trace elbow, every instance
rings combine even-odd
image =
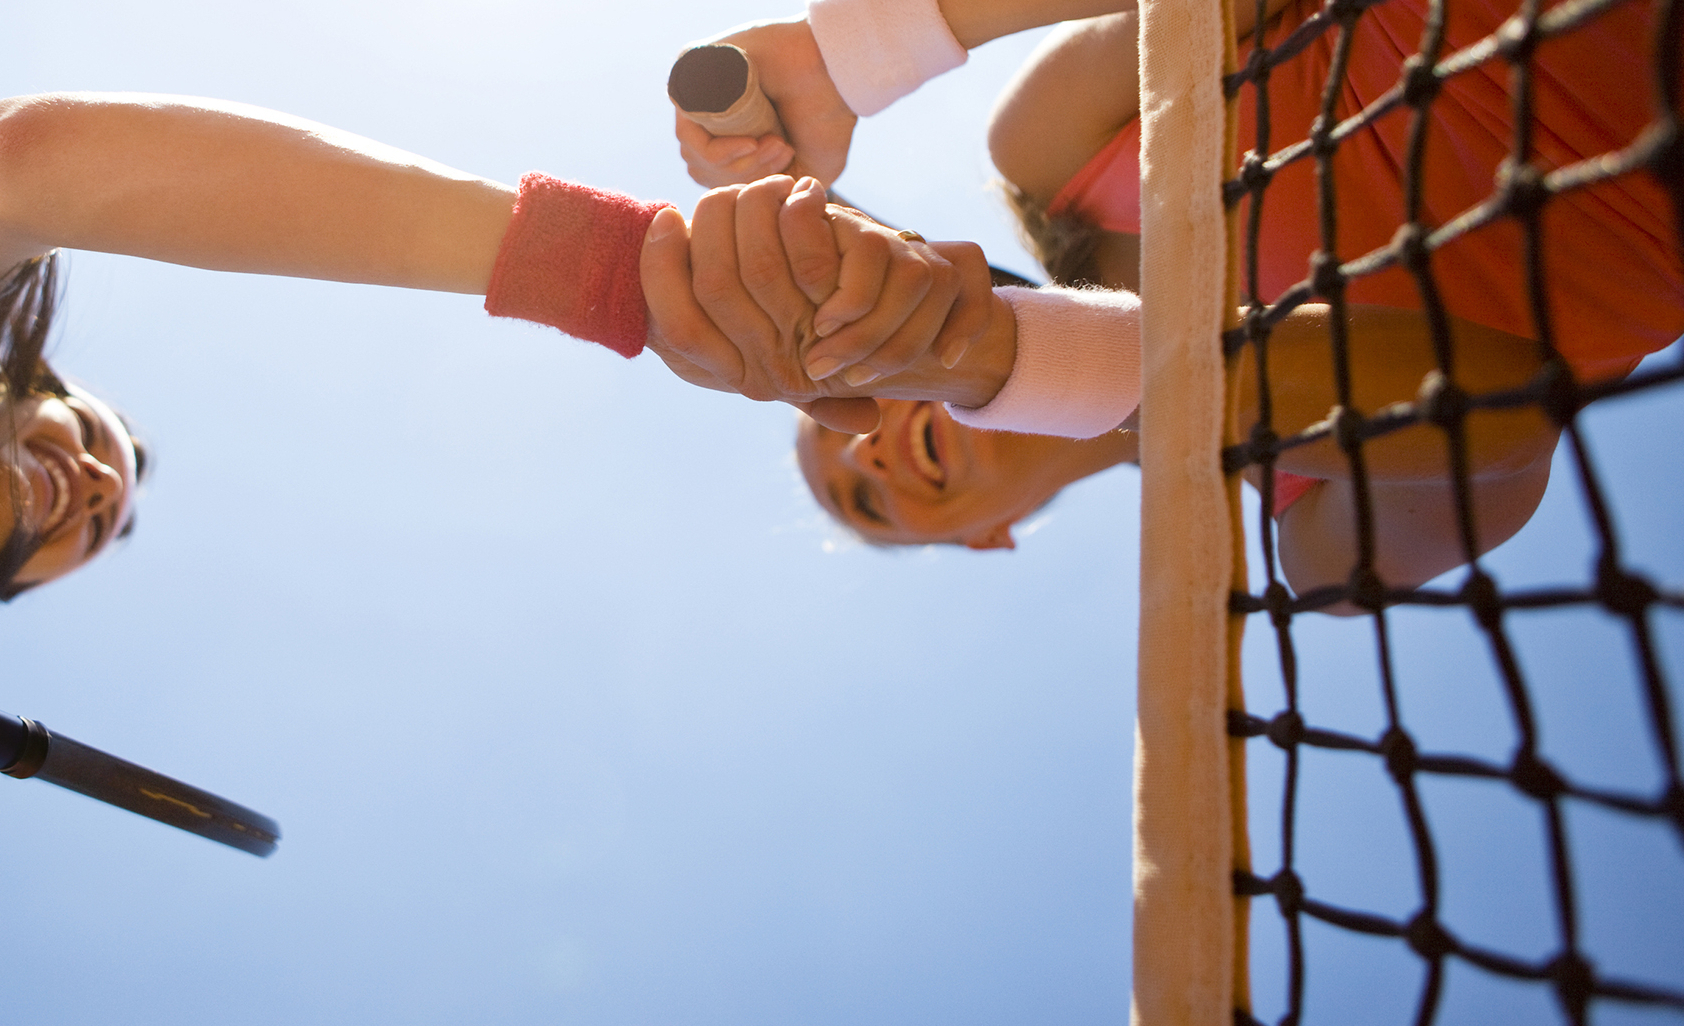
[[[987,146],[991,162],[998,173],[1009,183],[1016,186],[1021,177],[1021,169],[1016,158],[1021,146],[1018,128],[1018,118],[1013,117],[1012,112],[1014,97],[1009,93],[1002,96],[991,113],[986,136]]]

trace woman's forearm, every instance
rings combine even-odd
[[[953,34],[967,50],[997,38],[1039,26],[1131,10],[1136,6],[1134,0],[938,0],[938,5]]]
[[[1445,481],[1396,483],[1374,482],[1371,491],[1376,550],[1374,568],[1389,588],[1415,587],[1467,561],[1451,485]],[[1347,584],[1357,559],[1355,499],[1350,481],[1332,480],[1323,482],[1288,509],[1278,521],[1280,563],[1291,586],[1300,594],[1322,586]],[[1552,461],[1546,456],[1517,473],[1486,478],[1473,484],[1476,554],[1483,554],[1513,536],[1532,517],[1547,487]],[[1340,605],[1325,611],[1343,615],[1359,612],[1354,606]]]
[[[0,264],[9,264],[58,246],[138,256],[206,268],[483,294],[514,203],[514,189],[339,130],[261,108],[213,100],[139,94],[54,94],[0,100]]]
[[[1347,334],[1353,404],[1370,417],[1387,405],[1416,400],[1424,378],[1438,366],[1424,315],[1417,311],[1355,304],[1348,306]],[[1274,330],[1267,345],[1273,426],[1278,435],[1290,436],[1325,419],[1338,403],[1329,338],[1329,307],[1310,304],[1297,309]],[[1520,472],[1553,451],[1558,430],[1536,407],[1504,411],[1478,411],[1466,420],[1468,449],[1473,475],[1500,477]],[[1451,323],[1457,381],[1471,395],[1523,386],[1539,369],[1542,362],[1534,342],[1455,318]],[[1443,432],[1429,425],[1419,424],[1368,442],[1364,448],[1370,471],[1376,478],[1398,482],[1444,480],[1450,472]],[[1349,478],[1349,461],[1330,438],[1282,453],[1279,469],[1315,478]],[[1260,416],[1254,348],[1243,350],[1238,371],[1241,431],[1246,433]]]

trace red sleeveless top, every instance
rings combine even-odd
[[[1557,196],[1544,207],[1544,267],[1555,345],[1583,381],[1623,376],[1643,357],[1684,334],[1684,275],[1669,197],[1647,172],[1640,172]],[[1650,5],[1627,3],[1562,36],[1542,41],[1535,55],[1533,161],[1546,172],[1632,143],[1653,116]],[[1511,141],[1508,65],[1499,60],[1450,78],[1433,106],[1424,159],[1423,220],[1439,226],[1487,198]],[[1403,106],[1341,143],[1334,159],[1340,259],[1347,260],[1387,244],[1404,220],[1403,169],[1411,111]],[[1431,269],[1451,314],[1525,338],[1538,337],[1527,298],[1520,226],[1506,219],[1461,237],[1433,253]],[[1259,272],[1260,298],[1268,302],[1309,275],[1309,258],[1320,246],[1314,161],[1306,158],[1278,171],[1265,194]],[[1403,61],[1420,46],[1427,6],[1426,0],[1385,0],[1358,19],[1347,78],[1336,105],[1339,118],[1354,114],[1397,84]],[[1063,188],[1050,207],[1117,232],[1139,233],[1139,121],[1128,125]],[[1335,33],[1330,31],[1270,75],[1271,149],[1307,138],[1330,66]],[[1513,11],[1513,0],[1461,0],[1449,6],[1445,55],[1488,35]],[[1409,272],[1397,267],[1349,282],[1347,297],[1354,302],[1414,310],[1421,302]],[[1316,0],[1294,0],[1267,33],[1279,41],[1321,6]],[[1241,147],[1255,145],[1255,90],[1241,90]]]

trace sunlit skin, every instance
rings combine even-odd
[[[40,538],[40,546],[12,580],[13,585],[38,584],[55,579],[83,565],[104,550],[129,522],[136,481],[136,452],[128,431],[114,412],[96,397],[72,386],[68,397],[34,396],[0,407],[0,455],[5,465],[8,486],[0,494],[0,538],[9,537],[18,526]]]
[[[872,542],[887,544],[956,544],[979,550],[1015,548],[1012,526],[1038,508],[1070,482],[1138,457],[1137,435],[1124,429],[1086,440],[976,430],[954,422],[940,403],[880,399],[881,423],[870,433],[850,434],[831,430],[804,416],[799,423],[796,448],[803,474],[816,499],[833,517]]]
[[[1133,76],[1139,53],[1133,13],[1064,26],[1052,34],[997,104],[990,130],[990,150],[998,170],[1040,204],[1047,204],[1139,112],[1137,91],[1115,88],[1116,75]],[[1365,445],[1376,550],[1374,568],[1391,585],[1416,585],[1466,561],[1444,439],[1436,427],[1418,424]],[[1534,408],[1477,412],[1466,421],[1466,450],[1473,491],[1477,551],[1490,550],[1526,524],[1546,488],[1558,429]],[[1322,481],[1278,518],[1278,552],[1288,580],[1299,591],[1345,582],[1356,559],[1355,497],[1349,462],[1330,438],[1283,453],[1277,468]],[[1353,406],[1368,413],[1415,399],[1425,376],[1438,366],[1430,335],[1417,311],[1349,304],[1347,326]],[[1340,399],[1331,382],[1328,306],[1306,303],[1277,325],[1268,346],[1272,425],[1281,436],[1297,433],[1325,419]],[[1533,341],[1453,317],[1450,324],[1457,383],[1469,393],[1494,392],[1523,385],[1541,366],[1541,354]],[[1140,256],[1138,236],[1106,231],[1100,240],[1093,267],[1104,284],[1136,289]],[[1241,438],[1261,416],[1254,349],[1247,347],[1233,373]],[[1349,605],[1327,609],[1340,614],[1358,611]]]
[[[331,127],[230,101],[142,94],[58,93],[0,99],[0,272],[61,247],[122,254],[197,267],[484,295],[512,216],[517,190]],[[795,182],[786,180],[704,200],[702,222],[688,229],[677,212],[656,218],[644,250],[643,282],[661,281],[691,324],[710,327],[709,309],[744,315],[770,345],[785,341],[795,321],[826,328],[825,345],[846,345],[828,386],[791,374],[822,416],[826,403],[869,416],[875,408],[841,384],[852,363],[871,355],[888,374],[916,360],[938,337],[966,339],[953,325],[983,327],[1001,306],[983,285],[967,308],[979,316],[952,316],[961,270],[930,246],[913,243],[861,216],[827,215],[823,190],[809,190],[808,232],[794,241],[822,247],[830,275],[824,321],[813,320],[818,306],[792,284],[771,290],[795,306],[789,320],[768,320],[763,272],[787,256],[779,214]],[[134,477],[134,454],[105,407],[79,392],[75,398],[20,401],[1,411],[0,458],[8,482],[0,498],[0,537],[39,538],[43,544],[7,583],[14,588],[55,579],[90,559],[125,525]],[[666,340],[707,333],[679,331],[652,301],[648,345],[690,381],[755,393],[762,366],[715,332],[698,348],[667,347]],[[1012,350],[998,348],[966,362],[975,377],[987,371],[1003,380]],[[950,374],[945,398],[978,406],[993,394]],[[986,282],[986,263],[973,245],[954,244],[970,276]],[[753,281],[737,282],[739,263]]]

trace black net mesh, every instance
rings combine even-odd
[[[1634,979],[1602,966],[1586,939],[1574,810],[1593,806],[1670,836],[1669,855],[1684,853],[1684,790],[1674,692],[1667,677],[1657,626],[1684,606],[1684,589],[1637,572],[1621,548],[1607,482],[1587,445],[1587,408],[1615,397],[1662,389],[1684,376],[1678,345],[1624,378],[1587,382],[1561,354],[1552,320],[1551,269],[1574,255],[1546,251],[1544,221],[1561,195],[1621,176],[1653,176],[1671,203],[1663,218],[1684,251],[1684,144],[1678,115],[1683,4],[1645,0],[1571,0],[1549,7],[1527,0],[1477,42],[1453,47],[1446,42],[1447,0],[1426,3],[1418,52],[1395,69],[1395,87],[1355,111],[1341,110],[1357,27],[1382,5],[1371,0],[1332,0],[1311,16],[1269,26],[1260,0],[1257,31],[1245,66],[1226,83],[1230,97],[1250,92],[1256,115],[1242,124],[1243,159],[1224,196],[1241,217],[1241,320],[1223,341],[1231,358],[1249,349],[1258,392],[1256,429],[1223,455],[1228,473],[1256,467],[1264,508],[1255,521],[1262,587],[1231,599],[1235,613],[1257,616],[1278,650],[1278,675],[1246,681],[1251,711],[1231,715],[1230,733],[1274,747],[1280,768],[1278,812],[1253,805],[1252,820],[1280,833],[1263,844],[1279,862],[1237,875],[1238,894],[1274,898],[1279,924],[1254,905],[1257,935],[1282,938],[1281,1023],[1313,1022],[1315,963],[1305,933],[1333,928],[1383,940],[1409,964],[1410,1007],[1376,1012],[1363,1021],[1442,1022],[1447,975],[1472,971],[1504,978],[1546,995],[1560,1020],[1583,1024],[1605,1009],[1684,1018],[1684,972]],[[1529,406],[1542,410],[1561,430],[1556,488],[1573,487],[1579,495],[1595,555],[1579,581],[1506,587],[1481,551],[1466,426],[1470,414]],[[1528,679],[1519,645],[1526,618],[1575,607],[1595,612],[1617,626],[1634,672],[1614,665],[1592,691],[1636,693],[1642,729],[1607,744],[1653,749],[1654,786],[1612,789],[1581,780],[1546,756],[1538,681]],[[1427,795],[1447,779],[1497,790],[1530,814],[1542,835],[1546,918],[1527,950],[1505,951],[1464,939],[1480,931],[1445,917],[1444,826]],[[1652,63],[1620,70],[1631,88],[1651,98],[1652,119],[1620,148],[1560,167],[1536,159],[1534,55],[1553,39],[1582,29],[1623,5],[1641,5],[1651,38],[1640,41]],[[1326,754],[1366,764],[1393,794],[1390,810],[1410,857],[1407,911],[1329,900],[1300,868],[1305,765],[1354,766]],[[1465,567],[1439,586],[1399,588],[1379,571],[1368,447],[1377,439],[1422,423],[1433,427],[1446,450]],[[1528,308],[1543,367],[1522,387],[1475,395],[1458,384],[1453,318],[1479,319],[1478,311],[1446,308],[1433,254],[1472,232],[1518,231],[1520,259],[1512,270]],[[1506,754],[1424,750],[1407,716],[1406,675],[1398,672],[1397,618],[1424,609],[1462,618],[1481,639],[1483,666],[1444,666],[1438,672],[1495,688],[1515,743]],[[1356,556],[1347,581],[1294,594],[1283,579],[1274,519],[1275,461],[1295,448],[1332,440],[1348,465]],[[1447,82],[1480,67],[1505,69],[1509,150],[1485,199],[1438,223],[1423,213],[1428,129]],[[1351,281],[1396,267],[1411,275],[1438,364],[1413,400],[1364,411],[1354,400],[1345,307]],[[1352,674],[1353,686],[1377,686],[1377,733],[1322,723],[1301,703],[1300,656],[1308,615],[1335,605],[1359,610],[1375,664]],[[1389,116],[1408,125],[1399,178],[1406,212],[1388,244],[1364,253],[1341,250],[1339,192],[1360,194],[1363,184],[1333,174],[1339,147]],[[1295,308],[1325,302],[1336,408],[1307,431],[1277,434],[1269,377],[1270,339]],[[1316,228],[1320,245],[1296,285],[1264,295],[1259,266],[1270,240],[1261,227],[1271,179],[1298,161],[1316,166]],[[1318,46],[1329,70],[1320,113],[1306,137],[1283,146],[1271,140],[1271,79]],[[1674,889],[1646,914],[1684,921]],[[1684,881],[1684,857],[1659,870]],[[1236,1023],[1257,1022],[1248,1011],[1236,1011]]]

